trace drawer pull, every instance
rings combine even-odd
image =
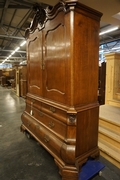
[[[49,142],[49,138],[46,134],[44,137],[44,140],[46,143]]]
[[[43,114],[40,110],[39,116],[40,115],[41,118],[43,116]]]
[[[50,111],[54,113],[56,112],[56,109],[54,107],[50,107]]]
[[[53,121],[49,122],[49,127],[52,128],[54,127],[54,123],[52,122]]]

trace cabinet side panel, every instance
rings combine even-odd
[[[74,58],[75,63],[74,64],[74,75],[75,79],[74,84],[74,100],[75,104],[86,104],[93,103],[97,102],[98,79],[98,64],[99,58],[98,54],[99,50],[99,23],[97,20],[90,18],[92,17],[85,16],[76,12],[75,15],[75,19],[74,38],[74,45],[75,49]]]
[[[41,67],[42,69],[42,40],[41,42],[42,38],[41,37],[42,33],[40,31],[39,33],[35,33],[34,36],[31,37],[28,42],[28,92],[32,94],[34,94],[40,96],[42,92],[41,82],[42,76]]]
[[[79,112],[77,116],[77,127],[76,144],[76,155],[77,157],[85,153],[90,151],[90,150],[95,148],[97,147],[98,139],[98,120],[99,108],[97,107],[92,109],[91,109],[83,111],[84,112]]]

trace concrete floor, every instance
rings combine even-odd
[[[21,115],[25,108],[25,99],[16,96],[16,94],[10,89],[3,87],[0,86],[0,180],[62,180],[61,176],[59,175],[58,168],[55,164],[52,156],[37,142],[33,138],[29,139],[21,132],[20,131],[21,119]],[[100,157],[99,161],[105,165],[105,167],[102,171],[102,176],[97,175],[93,178],[91,179],[96,180],[120,180],[120,169],[117,168],[102,157]]]

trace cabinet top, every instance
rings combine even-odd
[[[25,33],[25,37],[27,38],[29,33],[31,32],[31,33],[35,31],[35,30],[39,25],[39,29],[43,29],[44,28],[47,21],[55,18],[59,12],[64,12],[66,14],[72,11],[76,12],[80,14],[84,14],[86,16],[90,16],[88,17],[98,20],[96,21],[100,21],[100,19],[102,15],[102,13],[87,6],[77,1],[79,0],[60,0],[54,7],[48,6],[46,9],[42,8],[37,2],[34,6],[33,9],[35,13],[33,20],[32,20],[29,29],[28,27]]]

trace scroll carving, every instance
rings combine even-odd
[[[36,13],[35,14],[35,18],[38,23],[39,23],[42,27],[46,18],[46,13],[44,9],[38,4],[36,4],[33,8],[33,9]]]
[[[45,24],[47,21],[48,20],[55,18],[56,15],[57,17],[58,12],[62,11],[66,12],[67,7],[66,6],[65,2],[64,1],[60,1],[56,6],[53,7],[55,8],[51,8],[51,6],[46,7],[46,9],[45,9],[37,3],[33,6],[33,10],[35,13],[34,17],[31,23],[29,28],[26,29],[25,34],[26,40],[29,36],[29,33],[31,33],[35,31],[35,29],[43,29],[45,26]]]

